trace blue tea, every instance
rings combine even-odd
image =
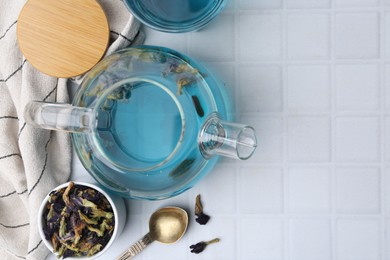
[[[190,0],[186,1],[180,0],[146,0],[144,1],[138,1],[139,8],[145,11],[148,15],[157,19],[168,23],[172,22],[173,23],[189,22],[192,21],[203,14],[209,9],[213,6],[215,1],[211,0]]]
[[[158,30],[170,32],[181,32],[199,29],[206,24],[219,13],[226,4],[226,0],[124,0],[126,5],[135,16],[148,26]]]
[[[216,163],[216,157],[207,161],[199,148],[199,131],[209,115],[218,112],[221,117],[227,118],[227,99],[213,77],[198,64],[188,58],[168,49],[148,46],[128,49],[110,56],[98,65],[104,68],[104,73],[95,75],[86,83],[84,89],[80,90],[83,94],[77,97],[75,105],[89,107],[94,107],[96,118],[96,128],[91,135],[73,134],[74,142],[84,165],[98,181],[111,185],[111,189],[127,197],[138,198],[160,199],[178,194],[189,188],[209,169]]]

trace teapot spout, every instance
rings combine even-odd
[[[27,124],[40,128],[54,130],[59,130],[71,132],[90,132],[93,126],[94,122],[93,110],[89,108],[79,107],[75,107],[69,104],[49,103],[45,102],[34,101],[27,104],[24,111],[24,118]]]
[[[207,160],[216,155],[220,155],[231,158],[245,160],[252,156],[257,146],[257,140],[255,131],[253,127],[241,124],[222,121],[217,113],[211,113],[203,125],[199,134],[198,141],[201,153]]]

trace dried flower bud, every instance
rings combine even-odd
[[[211,217],[206,214],[203,213],[203,208],[200,197],[200,193],[196,198],[195,211],[195,215],[197,216],[196,221],[197,222],[202,225],[205,225],[209,220],[210,218]]]
[[[190,246],[191,252],[192,253],[198,254],[204,251],[206,247],[210,244],[219,242],[221,240],[218,238],[216,238],[207,242],[205,242],[203,241],[196,244]]]
[[[203,213],[199,214],[197,218],[194,220],[201,225],[205,225],[209,220],[210,218],[211,217]]]

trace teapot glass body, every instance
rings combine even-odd
[[[26,106],[25,117],[27,122],[42,128],[70,131],[75,149],[82,163],[89,173],[101,184],[124,197],[154,200],[168,198],[179,194],[190,188],[206,174],[216,164],[219,154],[241,159],[249,158],[255,150],[257,143],[254,130],[249,126],[230,123],[229,108],[229,98],[213,76],[200,65],[191,59],[173,50],[161,47],[149,46],[141,46],[124,49],[105,58],[87,74],[74,98],[72,105],[34,102]]]

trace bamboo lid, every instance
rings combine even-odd
[[[109,37],[109,27],[106,16],[99,3],[95,0],[29,0],[23,8],[18,18],[17,31],[17,36],[20,49],[25,57],[34,67],[42,72],[51,76],[64,78],[77,76],[84,73],[90,69],[102,58],[108,45]]]

